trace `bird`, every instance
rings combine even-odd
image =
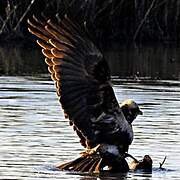
[[[38,18],[33,15],[31,19],[28,19],[28,30],[38,38],[37,43],[42,48],[42,52],[45,57],[45,61],[48,66],[48,71],[50,72],[52,80],[55,82],[56,92],[66,119],[68,119],[70,124],[80,139],[81,144],[85,149],[78,158],[69,162],[63,163],[57,166],[60,170],[66,170],[84,172],[103,172],[106,166],[109,171],[127,172],[129,167],[125,159],[128,155],[128,149],[133,140],[133,132],[132,123],[137,116],[143,114],[136,102],[131,99],[128,99],[119,104],[116,98],[112,85],[110,71],[108,64],[102,52],[96,45],[89,34],[87,28],[86,23],[80,24],[71,20],[71,18],[66,15],[60,20],[44,18]]]

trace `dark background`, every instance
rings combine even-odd
[[[93,32],[96,32],[97,37],[104,40],[111,39],[125,40],[129,42],[135,41],[138,42],[161,41],[161,42],[168,41],[179,41],[180,37],[180,0],[107,0],[50,0],[0,0],[0,36],[1,40],[8,39],[29,38],[29,33],[27,33],[26,20],[34,14],[38,17],[43,12],[50,17],[55,16],[58,12],[60,17],[65,13],[70,14],[75,20],[80,22],[87,21]]]
[[[43,73],[47,73],[47,68],[43,60],[40,48],[35,43],[36,38],[27,31],[27,19],[34,15],[39,18],[45,16],[48,18],[60,18],[66,14],[75,22],[81,25],[86,22],[88,28],[89,34],[94,42],[102,51],[110,66],[112,75],[119,78],[148,79],[168,79],[179,80],[180,76],[180,50],[179,46],[180,34],[180,0],[50,0],[0,0],[0,75],[35,75]]]

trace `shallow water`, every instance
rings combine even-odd
[[[141,83],[143,82],[139,81],[138,83],[122,81],[116,81],[114,88],[117,97],[119,101],[128,98],[132,98],[139,103],[144,115],[137,118],[133,124],[135,137],[133,143],[130,148],[130,153],[139,159],[147,153],[153,158],[153,169],[152,173],[135,172],[131,172],[126,175],[115,174],[111,175],[107,174],[101,177],[91,176],[87,174],[82,175],[59,171],[55,169],[55,165],[66,160],[74,159],[83,149],[78,142],[78,139],[64,118],[56,96],[54,86],[52,81],[45,77],[31,77],[33,76],[15,77],[1,76],[0,79],[0,166],[0,179],[78,179],[129,179],[133,180],[140,179],[146,180],[173,179],[177,180],[180,176],[180,143],[179,139],[180,135],[180,114],[179,110],[180,104],[180,82],[176,81],[163,81]],[[163,166],[164,170],[159,170],[159,163],[162,162],[165,156],[168,158]]]

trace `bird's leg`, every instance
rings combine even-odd
[[[128,157],[132,158],[134,161],[138,163],[139,162],[136,158],[131,155],[127,153],[125,153],[125,158]]]
[[[94,154],[96,154],[100,146],[100,144],[95,147],[90,149],[86,149],[86,150],[80,153],[81,155],[86,156]]]

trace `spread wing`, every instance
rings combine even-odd
[[[62,107],[64,110],[65,117],[69,119],[70,123],[74,128],[80,138],[81,144],[86,147],[87,145],[87,141],[92,142],[92,144],[106,142],[106,139],[102,136],[109,134],[108,138],[118,133],[122,141],[128,141],[125,143],[130,144],[132,140],[132,130],[122,114],[121,110],[117,101],[110,83],[110,73],[109,68],[102,54],[89,38],[84,25],[84,30],[77,25],[76,25],[66,16],[59,22],[50,20],[44,21],[38,21],[35,17],[30,21],[28,21],[29,25],[29,31],[40,39],[36,42],[42,47],[42,51],[46,58],[45,61],[48,65],[48,69],[51,74],[51,78],[55,81],[56,88]]]

